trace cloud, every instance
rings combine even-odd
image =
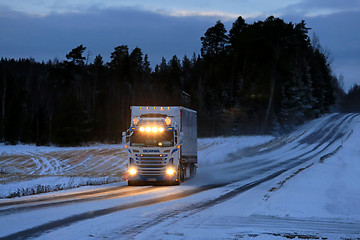
[[[128,45],[130,50],[140,47],[144,54],[148,54],[152,65],[159,64],[163,56],[168,60],[175,54],[181,59],[184,55],[191,56],[194,52],[198,54],[202,45],[200,39],[209,27],[213,26],[221,16],[225,19],[224,23],[228,31],[237,15],[221,11],[184,11],[176,10],[165,12],[159,9],[155,12],[133,7],[110,9],[93,5],[82,12],[53,13],[44,15],[35,15],[12,10],[8,7],[0,7],[0,57],[15,58],[23,58],[32,57],[39,61],[52,59],[56,57],[61,60],[65,60],[65,55],[78,45],[83,44],[89,52],[91,61],[96,55],[101,54],[105,61],[110,61],[110,54],[114,51],[114,47],[121,45]],[[342,6],[341,11],[337,13],[307,16],[301,14],[303,8],[312,3],[309,0],[297,4],[300,10],[296,12],[291,11],[278,13],[285,21],[300,22],[303,18],[309,27],[317,34],[323,47],[329,50],[334,61],[333,66],[335,75],[344,74],[345,89],[349,89],[354,82],[360,83],[360,44],[360,29],[356,26],[360,19],[360,14],[358,10],[346,11],[347,5]],[[253,16],[242,15],[248,23],[258,20],[264,20],[267,16],[257,16],[256,12]],[[330,0],[326,7],[333,9],[338,6],[335,0]],[[315,0],[312,9],[320,8],[322,0]],[[306,13],[311,13],[309,9]]]
[[[166,11],[158,10],[153,12],[158,13],[166,16],[181,17],[207,17],[223,21],[234,21],[241,15],[237,14],[218,11],[192,11],[182,10]],[[242,14],[241,16],[244,18],[252,18],[259,17],[263,15],[261,12],[251,12],[253,13]]]
[[[191,0],[155,0],[151,1],[143,0],[108,0],[104,1],[100,0],[64,0],[60,1],[54,0],[17,0],[4,2],[2,4],[15,11],[33,15],[45,16],[60,13],[64,14],[69,13],[84,13],[91,9],[95,8],[101,10],[127,8],[129,7],[148,12],[170,16],[186,17],[193,16],[198,16],[215,17],[224,21],[232,20],[241,14],[244,18],[248,17],[265,16],[279,8],[284,8],[289,5],[297,3],[302,0],[290,0],[286,1],[280,0],[274,0],[270,1],[266,0],[245,0],[241,1],[235,0],[228,0],[224,1],[216,0],[199,0],[195,1]]]
[[[109,61],[110,54],[114,51],[114,47],[121,45],[128,45],[130,49],[140,47],[144,54],[148,54],[153,65],[159,63],[164,55],[168,61],[174,55],[181,57],[185,55],[191,56],[194,52],[199,53],[201,46],[200,38],[208,28],[217,22],[211,17],[171,17],[153,13],[141,11],[131,8],[112,10],[94,10],[80,14],[71,13],[61,14],[53,14],[41,17],[37,17],[16,12],[9,12],[0,16],[0,31],[2,35],[0,41],[1,57],[13,58],[32,57],[39,61],[57,58],[63,60],[69,51],[80,44],[84,44],[91,53],[93,58],[98,54],[102,55],[105,61]]]
[[[281,8],[277,11],[283,15],[287,14],[291,14],[300,15],[308,17],[314,17],[319,16],[330,15],[343,12],[354,11],[360,11],[360,0],[348,0],[344,1],[332,0],[303,0],[303,1],[290,5],[284,8]]]

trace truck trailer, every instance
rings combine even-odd
[[[148,183],[154,184],[156,183],[178,185],[185,180],[196,174],[197,164],[197,112],[187,108],[179,106],[131,106],[131,119],[130,128],[125,132],[123,132],[123,142],[128,153],[127,168],[126,178],[129,186],[140,185]]]

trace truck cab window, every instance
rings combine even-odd
[[[134,131],[131,137],[130,138],[130,146],[139,147],[169,147],[174,146],[174,132],[170,131],[166,131],[160,134],[161,133],[145,133],[137,131]]]

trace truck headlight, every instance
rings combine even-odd
[[[130,168],[128,171],[130,175],[135,175],[137,172],[138,171],[134,168]]]
[[[169,175],[174,175],[175,173],[175,169],[173,168],[169,168],[166,170],[166,174]]]

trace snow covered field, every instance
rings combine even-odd
[[[23,239],[29,237],[40,239],[253,239],[360,239],[360,114],[331,114],[303,125],[288,136],[276,138],[269,136],[252,136],[202,139],[198,139],[199,167],[198,176],[176,187],[127,187],[125,182],[113,183],[102,186],[91,186],[21,198],[0,200],[0,239]],[[121,146],[102,145],[81,149],[37,148],[33,146],[16,146],[12,149],[8,146],[0,146],[0,167],[6,171],[3,175],[30,174],[34,170],[36,177],[33,181],[48,185],[51,178],[60,178],[52,184],[62,181],[80,169],[84,169],[94,177],[111,177],[111,170],[102,175],[93,169],[97,164],[105,170],[117,164],[117,172],[124,171],[124,157]],[[42,168],[35,164],[31,170],[27,170],[26,164],[18,166],[20,156],[26,155],[28,163],[35,154],[43,157],[49,154],[53,158],[41,161],[48,165],[59,166]],[[1,184],[1,194],[5,195],[17,186],[31,186],[30,180],[17,182],[10,180]],[[74,156],[86,155],[86,151],[90,151],[89,157],[82,157],[88,168],[80,164],[71,166]],[[9,169],[10,164],[5,165],[3,158],[12,154],[18,156],[10,160],[16,163],[11,174]],[[107,159],[107,152],[113,153]]]
[[[89,147],[72,147],[66,148],[29,145],[19,145],[13,146],[1,144],[0,147],[0,198],[29,195],[45,192],[67,189],[87,185],[94,185],[122,181],[122,177],[125,169],[124,160],[126,154],[122,145],[96,145]]]

